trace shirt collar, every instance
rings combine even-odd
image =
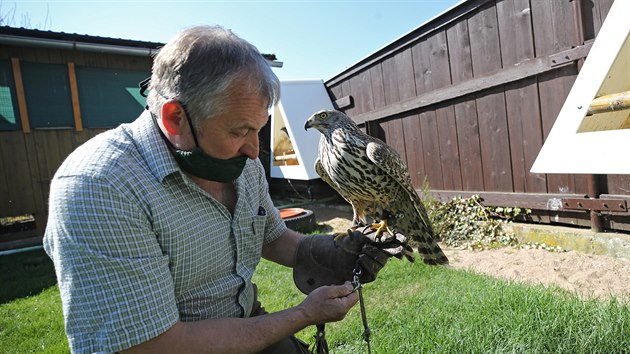
[[[133,124],[133,131],[134,139],[138,146],[138,150],[145,160],[152,174],[162,183],[165,177],[180,170],[177,164],[160,135],[157,124],[155,123],[149,111],[145,110]]]

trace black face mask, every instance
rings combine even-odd
[[[195,148],[189,151],[177,149],[166,137],[159,127],[158,128],[160,133],[181,169],[194,176],[208,180],[225,183],[235,181],[241,174],[244,168],[248,158],[247,156],[241,156],[228,159],[217,159],[205,153],[199,146],[195,131],[188,113],[183,103],[182,105],[195,142]],[[153,117],[156,122],[156,118]]]

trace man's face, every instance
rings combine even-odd
[[[229,97],[227,104],[228,109],[224,112],[205,122],[203,128],[198,137],[200,146],[206,154],[219,159],[227,159],[239,156],[246,156],[252,159],[257,159],[259,151],[259,143],[258,134],[267,122],[268,118],[267,101],[254,94],[249,94],[238,87]]]

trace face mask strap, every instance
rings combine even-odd
[[[148,90],[150,83],[151,78],[150,76],[145,79],[141,81],[140,81],[138,85],[140,89],[140,95],[146,98],[148,96],[146,92]]]
[[[186,118],[190,127],[196,147],[200,148],[197,138],[197,135],[194,127],[188,110],[186,104],[180,101],[178,101],[182,107],[186,116]]]

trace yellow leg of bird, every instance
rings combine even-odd
[[[384,231],[386,231],[393,235],[388,225],[388,223],[387,219],[383,219],[378,223],[373,223],[371,226],[372,230],[375,230],[374,240],[382,241],[381,240],[381,238]]]

